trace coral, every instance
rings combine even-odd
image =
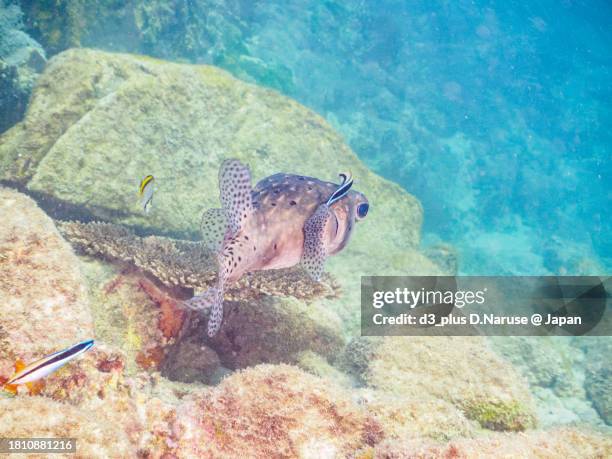
[[[253,457],[347,457],[365,445],[375,446],[384,436],[379,424],[354,402],[346,392],[331,382],[308,374],[294,367],[285,365],[260,365],[231,375],[209,393],[194,397],[177,408],[177,431],[191,432],[191,435],[182,435],[179,441],[178,454],[205,457],[234,457],[247,455]]]
[[[58,226],[64,236],[74,245],[86,253],[92,255],[100,255],[113,260],[128,262],[170,287],[179,287],[187,289],[205,290],[215,283],[217,269],[215,255],[201,243],[177,240],[154,236],[140,238],[125,228],[118,225],[94,222],[86,224],[75,222],[58,222]],[[307,274],[298,269],[285,269],[270,271],[259,271],[246,275],[226,290],[226,300],[250,300],[258,298],[263,294],[292,297],[309,301],[321,297],[333,297],[337,295],[338,285],[328,274],[321,283],[311,280]]]
[[[62,239],[50,218],[42,212],[30,198],[18,192],[0,187],[0,282],[0,301],[2,313],[0,317],[0,375],[12,372],[12,365],[18,357],[27,362],[59,350],[80,341],[94,337],[93,324],[89,309],[89,302],[82,276],[78,268],[78,261],[67,243]]]
[[[492,351],[483,337],[383,337],[366,339],[357,338],[350,343],[341,359],[345,366],[368,386],[398,396],[418,399],[427,396],[447,401],[462,411],[470,419],[477,421],[485,428],[511,431],[528,429],[536,424],[532,397],[526,384],[515,370]]]

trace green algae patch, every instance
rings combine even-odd
[[[535,427],[536,422],[534,414],[525,406],[518,401],[514,400],[506,401],[496,400],[475,400],[462,403],[465,416],[469,419],[477,421],[482,427],[489,430],[519,432]]]

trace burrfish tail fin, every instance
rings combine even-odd
[[[317,209],[313,215],[306,221],[304,228],[304,249],[301,262],[301,265],[314,280],[319,281],[323,273],[325,261],[327,257],[327,254],[323,238],[326,226],[332,214],[329,208],[326,204],[322,204]]]
[[[183,302],[183,305],[189,309],[199,311],[207,311],[211,309],[219,294],[217,287],[212,287],[200,294],[195,296],[190,299]]]
[[[231,159],[223,161],[219,173],[219,177],[220,199],[230,233],[230,236],[234,236],[244,228],[245,223],[251,215],[253,211],[253,207],[251,194],[252,190],[251,177],[249,168],[236,159]]]
[[[223,296],[222,292],[218,291],[218,295],[212,305],[211,310],[209,317],[207,329],[207,333],[209,337],[214,337],[220,329],[223,318]]]
[[[202,216],[201,227],[202,240],[205,246],[214,252],[219,252],[222,247],[228,227],[226,215],[223,209],[215,208],[205,211]]]
[[[223,305],[224,291],[222,287],[211,287],[206,291],[199,295],[197,295],[183,303],[188,308],[194,310],[203,311],[210,310],[208,325],[208,337],[214,337],[220,328],[223,317]]]

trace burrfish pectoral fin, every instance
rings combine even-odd
[[[201,227],[202,240],[206,247],[215,252],[219,252],[221,250],[225,236],[228,227],[226,215],[223,209],[216,208],[205,211],[202,216]]]
[[[235,236],[243,228],[246,221],[251,215],[253,211],[253,207],[251,195],[252,190],[250,170],[238,160],[233,159],[223,161],[219,173],[219,177],[220,199],[230,232],[230,236]]]
[[[323,239],[326,225],[332,215],[331,211],[326,204],[322,204],[317,209],[313,215],[306,221],[304,228],[304,249],[301,262],[301,265],[312,278],[317,281],[320,280],[324,269],[324,265],[327,255],[324,241]]]

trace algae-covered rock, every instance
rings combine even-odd
[[[445,443],[436,442],[426,439],[414,439],[401,441],[385,440],[372,451],[372,455],[377,458],[392,459],[417,458],[491,458],[495,457],[514,458],[570,458],[574,459],[591,458],[607,458],[612,454],[612,441],[609,437],[593,432],[584,431],[574,428],[559,428],[554,430],[542,431],[533,431],[519,434],[503,433],[497,433],[470,438],[458,439]]]
[[[177,456],[213,457],[349,457],[363,446],[372,446],[379,442],[384,435],[379,424],[362,407],[355,403],[347,392],[335,384],[304,372],[295,367],[284,365],[260,365],[229,376],[217,387],[209,393],[193,397],[178,408],[175,430],[184,433],[178,441]]]
[[[477,430],[478,424],[467,419],[461,410],[447,401],[424,394],[417,398],[390,393],[390,392],[366,388],[359,390],[360,402],[367,410],[381,425],[385,433],[385,438],[397,441],[403,441],[410,438],[418,439],[427,438],[442,441],[473,436]]]
[[[93,258],[78,256],[79,266],[85,277],[85,282],[91,302],[91,312],[95,322],[96,338],[123,350],[126,357],[125,362],[128,372],[133,373],[142,369],[157,370],[163,360],[167,347],[173,343],[183,324],[185,312],[177,306],[175,301],[135,269],[109,264]]]
[[[178,381],[189,383],[198,381],[204,383],[209,383],[215,381],[216,375],[220,367],[220,361],[218,356],[214,350],[192,339],[193,340],[183,340],[178,343],[166,360],[162,373],[164,376],[174,381]]]
[[[89,309],[89,302],[82,275],[78,267],[78,260],[67,243],[62,239],[51,219],[40,210],[33,200],[23,194],[0,186],[0,277],[0,375],[13,372],[11,367],[18,357],[26,361],[64,348],[80,341],[94,337],[92,318]]]
[[[399,187],[372,173],[344,143],[322,118],[299,104],[273,91],[244,83],[215,67],[174,64],[137,56],[107,53],[84,49],[73,49],[56,56],[50,61],[33,95],[26,120],[5,133],[0,142],[0,175],[5,179],[25,184],[29,190],[85,209],[98,217],[160,231],[197,235],[202,210],[218,206],[217,172],[223,158],[236,157],[251,167],[254,181],[282,170],[336,181],[338,172],[350,169],[355,177],[355,188],[367,195],[372,205],[371,217],[364,220],[355,236],[356,243],[368,241],[368,249],[386,252],[413,247],[417,244],[422,211],[417,201]],[[136,198],[137,183],[145,174],[153,174],[158,181],[152,212],[145,217]]]
[[[598,365],[594,365],[587,369],[585,380],[585,386],[587,394],[600,416],[607,424],[612,426],[612,370],[609,366],[609,359],[607,365],[603,363]]]
[[[103,406],[90,409],[74,406],[40,397],[22,397],[13,399],[0,399],[0,413],[2,413],[2,422],[0,422],[0,437],[5,438],[63,438],[76,439],[76,457],[135,457],[138,448],[137,438],[131,438],[138,427],[132,416],[127,416],[127,420],[107,409]],[[123,424],[126,428],[117,428]]]
[[[290,298],[264,297],[258,300],[241,302],[226,302],[223,325],[219,333],[211,341],[211,345],[218,353],[224,366],[231,368],[243,368],[261,363],[293,363],[297,361],[299,353],[310,350],[329,358],[339,353],[344,345],[344,339],[338,318],[332,311],[328,311],[317,304],[308,305]],[[204,337],[204,329],[199,334]]]
[[[347,348],[342,359],[344,366],[358,376],[366,386],[400,396],[418,400],[426,396],[444,400],[451,403],[462,411],[467,418],[478,422],[482,427],[493,430],[520,431],[533,427],[536,422],[532,397],[525,382],[513,367],[501,359],[490,349],[486,340],[481,337],[383,337],[379,338],[357,338]]]

